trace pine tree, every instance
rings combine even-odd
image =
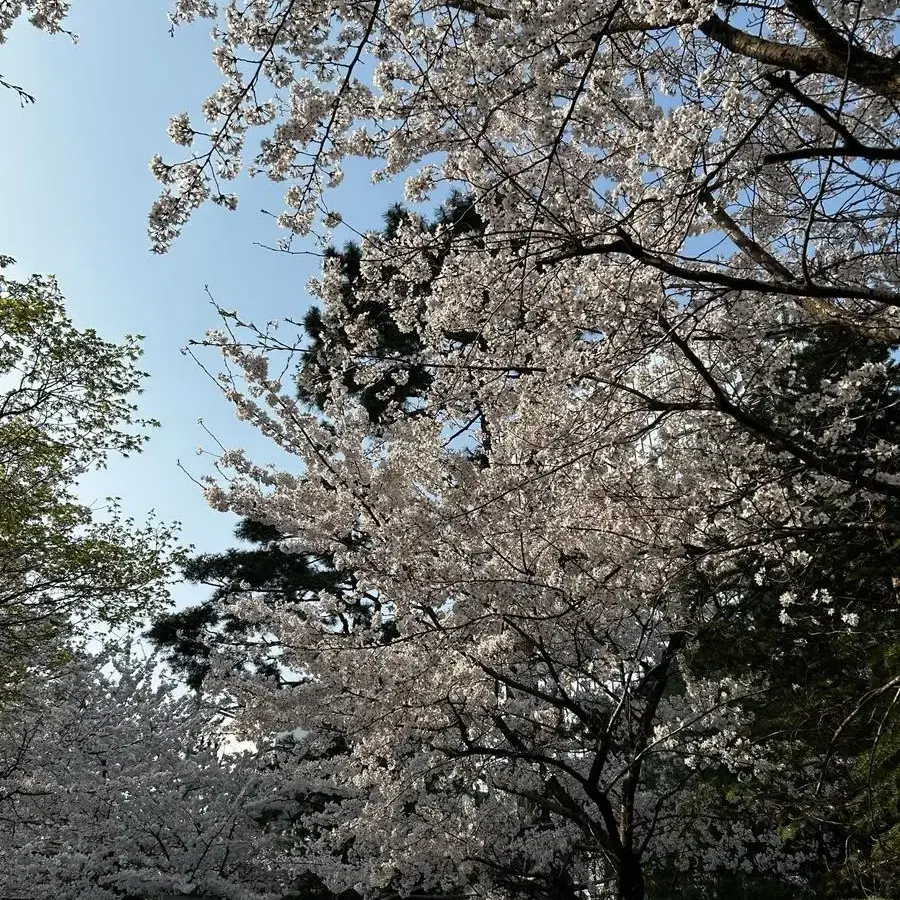
[[[270,525],[245,518],[237,527],[234,536],[249,546],[193,557],[182,570],[187,580],[214,588],[209,598],[198,605],[157,618],[147,635],[192,687],[199,690],[210,669],[211,656],[218,645],[241,646],[256,669],[276,679],[280,678],[277,656],[258,639],[257,624],[233,611],[234,597],[248,590],[274,604],[287,605],[301,617],[306,615],[305,605],[323,593],[339,597],[356,593],[351,575],[335,566],[334,559],[317,554],[283,550],[279,543],[287,538]],[[338,344],[356,356],[358,349],[344,322],[364,323],[376,336],[377,355],[389,361],[378,380],[359,380],[352,366],[343,373],[345,388],[363,402],[374,434],[388,411],[411,403],[426,390],[430,382],[429,370],[415,359],[420,346],[416,333],[402,329],[393,318],[387,301],[359,300],[361,246],[351,242],[342,249],[328,248],[325,258],[336,260],[342,276],[343,317],[325,319],[318,307],[311,307],[303,322],[308,343],[296,379],[298,396],[311,407],[321,409],[331,376],[333,348]],[[431,278],[437,277],[450,242],[466,236],[476,241],[484,226],[469,197],[454,192],[425,226],[432,234],[443,228],[446,244],[432,255]],[[413,214],[398,204],[386,210],[381,237],[389,241],[403,224],[411,222]],[[372,605],[365,607],[355,603],[345,609],[345,616],[371,616],[377,600],[372,597]],[[382,624],[383,640],[389,641],[396,635],[390,618]],[[455,334],[448,336],[462,345],[477,338],[472,334]],[[387,267],[380,275],[386,285],[396,272]],[[424,295],[431,281],[413,287]],[[362,540],[360,536],[347,535],[347,541]]]

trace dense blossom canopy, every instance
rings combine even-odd
[[[640,896],[648,873],[681,869],[702,881],[710,872],[749,869],[800,879],[812,846],[839,859],[836,834],[809,834],[743,807],[748,795],[723,783],[770,783],[780,754],[807,755],[799,771],[840,764],[826,748],[752,736],[757,697],[774,688],[762,668],[710,660],[709,640],[736,618],[769,641],[774,660],[809,643],[786,650],[768,627],[805,625],[839,637],[897,611],[888,561],[872,595],[811,586],[809,572],[828,573],[826,547],[859,547],[869,533],[897,546],[891,508],[900,493],[895,423],[897,318],[897,4],[880,2],[543,2],[186,2],[176,3],[175,21],[214,18],[223,86],[204,103],[202,128],[186,114],[173,119],[170,135],[191,151],[186,161],[151,164],[165,191],[151,214],[151,238],[163,251],[204,200],[235,206],[224,185],[239,173],[253,131],[262,136],[251,170],[289,185],[280,224],[295,235],[308,234],[349,156],[380,160],[379,177],[403,176],[412,202],[457,185],[472,195],[484,231],[446,239],[412,216],[389,237],[369,235],[352,288],[415,338],[405,359],[382,352],[378,320],[346,312],[347,275],[332,258],[314,288],[331,329],[354,338],[329,346],[332,383],[319,411],[296,399],[270,358],[293,341],[224,330],[209,337],[246,376],[221,381],[240,414],[299,460],[293,472],[259,468],[239,450],[222,456],[235,477],[208,489],[213,504],[275,527],[285,549],[326,554],[354,576],[353,602],[371,608],[367,617],[346,616],[347,593],[319,596],[320,614],[301,618],[248,596],[243,609],[281,642],[285,667],[316,676],[287,701],[253,704],[259,723],[295,720],[352,736],[347,757],[319,759],[320,775],[353,784],[322,841],[323,864],[334,887],[401,888],[466,884],[469,889]],[[404,379],[403,368],[431,373],[425,391],[395,402],[375,424],[349,384]],[[794,770],[776,792],[785,808],[829,801]],[[872,696],[890,697],[897,673],[889,671]],[[774,684],[804,688],[786,669]]]

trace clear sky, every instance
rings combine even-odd
[[[142,519],[153,508],[163,520],[182,520],[184,537],[202,550],[221,550],[230,542],[234,519],[209,509],[197,487],[176,467],[179,459],[197,475],[206,470],[194,450],[209,441],[197,423],[201,417],[224,445],[265,448],[234,416],[207,377],[179,349],[217,323],[203,288],[206,284],[219,303],[257,321],[301,316],[309,301],[304,285],[318,267],[314,257],[283,255],[254,245],[274,242],[280,234],[261,208],[279,212],[281,190],[258,179],[242,184],[240,209],[232,215],[215,207],[199,211],[168,256],[150,253],[145,219],[158,187],[147,166],[154,152],[176,159],[182,150],[171,145],[165,131],[170,116],[187,109],[196,119],[201,102],[219,83],[206,22],[169,37],[166,0],[76,0],[68,26],[81,37],[75,46],[66,36],[47,36],[22,21],[0,49],[0,76],[34,93],[38,102],[21,110],[12,91],[0,91],[0,252],[18,259],[17,277],[34,272],[57,275],[76,325],[95,327],[105,338],[117,340],[126,332],[146,334],[143,368],[151,374],[141,401],[142,413],[163,422],[142,457],[126,460],[85,482],[85,501],[96,502],[108,495],[121,496],[126,512]],[[399,186],[372,186],[362,166],[347,168],[341,210],[352,205],[354,228],[376,228],[385,207],[400,198]],[[178,591],[180,600],[197,594]]]

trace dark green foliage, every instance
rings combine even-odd
[[[209,674],[211,649],[209,636],[214,628],[222,622],[222,613],[212,604],[207,602],[176,613],[167,614],[158,618],[147,632],[147,637],[158,647],[165,651],[167,660],[184,676],[187,684],[195,690],[199,690],[205,677]]]
[[[685,589],[717,607],[717,614],[700,630],[686,663],[695,673],[715,677],[748,675],[760,677],[766,689],[745,704],[755,716],[748,738],[777,755],[780,769],[777,783],[744,780],[722,773],[706,774],[696,790],[717,796],[724,811],[736,800],[750,821],[773,817],[789,847],[816,847],[803,885],[786,885],[758,876],[728,877],[699,889],[688,874],[657,869],[658,895],[692,900],[696,896],[779,898],[785,896],[900,898],[900,591],[900,507],[865,496],[819,503],[820,525],[775,528],[767,554],[749,547],[734,553],[734,569],[711,579],[704,575],[701,558]],[[817,436],[827,424],[807,401],[834,388],[841,378],[868,363],[886,364],[886,375],[851,401],[847,428],[836,451],[845,467],[864,467],[879,442],[900,443],[900,372],[891,346],[866,339],[849,329],[823,328],[811,335],[801,348],[779,391],[751,395],[747,404],[777,432]]]
[[[375,355],[359,357],[359,367],[348,366],[342,374],[344,385],[351,394],[360,398],[375,431],[392,409],[408,414],[407,402],[427,391],[431,381],[431,375],[416,357],[421,349],[419,337],[413,332],[401,330],[391,315],[387,298],[382,300],[372,296],[376,291],[364,291],[364,298],[360,298],[362,250],[358,244],[349,243],[342,249],[328,248],[325,258],[338,260],[343,280],[342,315],[356,324],[364,324],[375,336]],[[341,346],[355,355],[353,340],[337,320],[324,318],[318,307],[312,307],[304,319],[304,326],[309,342],[298,378],[298,395],[313,407],[322,408],[333,373],[330,348]],[[433,233],[439,228],[446,228],[446,238],[433,252],[431,266],[432,279],[438,274],[452,242],[464,236],[477,240],[485,226],[469,197],[454,193],[427,226]],[[402,223],[410,219],[410,214],[402,206],[393,206],[386,213],[383,237],[388,240],[395,236]],[[376,357],[381,366],[380,377],[372,383],[359,380],[359,368],[368,366]],[[420,284],[406,285],[407,289],[426,299],[432,283],[428,280]],[[397,271],[386,265],[379,274],[381,283],[387,284]],[[455,335],[455,339],[465,342],[473,336]]]
[[[216,644],[246,645],[248,656],[256,667],[276,675],[277,669],[270,655],[256,646],[257,623],[238,616],[230,606],[236,594],[249,590],[271,603],[291,605],[299,616],[306,615],[302,605],[324,591],[340,594],[352,583],[346,574],[335,567],[332,559],[318,555],[284,552],[277,542],[282,536],[271,526],[251,520],[243,520],[236,529],[235,536],[256,546],[249,549],[231,549],[219,554],[204,554],[193,558],[184,567],[184,576],[192,582],[211,586],[213,591],[209,599],[202,604],[159,618],[148,631],[148,637],[167,654],[168,661],[183,674],[191,687],[199,689],[209,671],[211,655]]]

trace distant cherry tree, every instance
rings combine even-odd
[[[120,658],[103,663],[87,657],[26,684],[16,702],[0,708],[0,895],[25,900],[125,900],[129,898],[161,900],[181,896],[261,900],[285,896],[292,883],[291,844],[283,839],[294,804],[289,777],[282,770],[274,783],[275,768],[264,753],[234,753],[226,721],[212,707],[171,691],[178,686],[158,679],[152,668],[135,666]]]

